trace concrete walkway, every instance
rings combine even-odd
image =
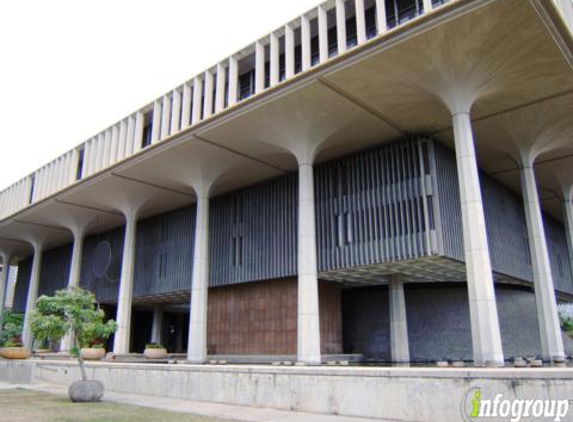
[[[252,422],[397,422],[388,420],[363,418],[357,418],[342,416],[328,415],[283,411],[271,409],[249,407],[207,402],[203,402],[161,397],[131,394],[106,391],[104,401],[112,402],[176,412],[186,413],[203,416]],[[2,390],[21,388],[53,394],[67,396],[67,386],[46,383],[28,384],[12,384],[0,382],[0,395]]]

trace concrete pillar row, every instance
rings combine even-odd
[[[404,283],[401,275],[397,274],[392,276],[389,282],[389,307],[391,358],[393,362],[400,362],[404,363],[410,361],[406,305],[405,300]]]
[[[171,117],[169,133],[170,135],[179,132],[181,128],[180,126],[181,110],[181,92],[178,88],[172,91],[171,112]]]
[[[387,32],[387,16],[386,11],[385,0],[376,0],[376,12],[377,26],[377,30],[378,34],[382,34]]]
[[[113,353],[118,354],[124,354],[129,353],[130,337],[131,318],[133,291],[133,285],[135,268],[136,236],[137,222],[139,209],[130,209],[123,212],[126,220],[122,261],[116,320],[117,324],[113,349]]]
[[[521,178],[529,245],[532,268],[538,320],[543,356],[545,360],[564,356],[564,352],[555,294],[552,272],[540,203],[534,169],[531,163],[525,163],[521,169]]]
[[[568,246],[570,267],[573,278],[573,200],[570,196],[564,200],[563,208],[564,207],[564,218],[566,233],[567,242]]]
[[[201,78],[195,77],[193,84],[193,92],[192,115],[192,119],[191,124],[194,125],[201,121],[201,105],[203,86],[203,82]]]
[[[172,106],[172,99],[170,94],[163,95],[162,105],[161,124],[160,139],[162,140],[168,137],[170,133],[171,114]]]
[[[126,148],[126,155],[130,155],[141,150],[142,146],[143,137],[145,121],[145,117],[142,111],[138,111],[135,116],[135,122],[133,143]]]
[[[214,74],[210,71],[206,71],[204,74],[204,94],[203,115],[203,119],[207,119],[209,117],[213,114],[213,103],[214,99],[213,95],[214,87]]]
[[[304,15],[301,18],[301,40],[302,62],[302,71],[305,71],[311,68],[311,39],[310,20],[308,16]]]
[[[112,127],[111,147],[110,158],[110,164],[115,164],[119,160],[123,159],[123,151],[119,151],[126,146],[124,145],[125,139],[120,140],[120,128],[117,124]],[[125,125],[125,121],[121,121],[121,125]]]
[[[118,144],[117,161],[120,161],[126,157],[130,156],[133,152],[134,139],[135,135],[136,120],[134,116],[132,115],[125,119],[127,129],[125,138],[119,139]]]
[[[261,41],[257,41],[255,45],[255,95],[263,91],[265,87],[265,47]]]
[[[9,282],[10,272],[11,253],[3,251],[1,255],[3,264],[3,270],[1,275],[0,284],[0,332],[2,331],[3,321],[3,317],[5,306],[6,298],[6,294]]]
[[[424,13],[426,13],[430,12],[433,8],[432,0],[423,0],[423,3]]]
[[[366,32],[365,11],[364,0],[355,0],[355,14],[357,33],[357,45],[363,44],[366,40]]]
[[[276,32],[270,33],[270,59],[269,57],[270,65],[270,87],[276,86],[279,82],[280,76],[280,65],[279,67],[280,57],[279,38]]]
[[[155,100],[153,106],[152,126],[151,143],[154,143],[158,141],[160,137],[161,125],[161,121],[162,105],[160,100]]]
[[[295,46],[294,29],[290,23],[285,26],[285,75],[286,79],[291,78],[295,73]]]
[[[190,83],[186,83],[183,86],[182,109],[181,129],[185,129],[190,125],[191,119],[191,109],[192,91]]]
[[[31,319],[30,321],[31,312],[36,309],[36,304],[41,272],[43,249],[43,242],[36,241],[32,243],[34,253],[28,291],[22,335],[22,342],[25,347],[31,348],[33,340],[31,333]]]
[[[329,49],[328,28],[328,24],[327,13],[326,9],[322,4],[318,8],[318,19],[319,53],[320,63],[323,63],[327,61],[329,57]]]
[[[459,186],[460,192],[464,247],[466,267],[474,360],[477,365],[482,365],[488,362],[495,362],[500,365],[504,363],[494,285],[486,228],[484,211],[470,115],[469,111],[452,112]]]
[[[219,63],[217,66],[216,87],[215,90],[216,94],[215,103],[215,112],[217,113],[221,111],[225,108],[226,92],[226,83],[227,81],[226,68],[223,64]]]
[[[315,210],[313,164],[309,162],[299,162],[299,178],[298,243],[298,304],[297,319],[298,323],[297,334],[297,361],[309,364],[321,364],[321,358],[318,279]]]
[[[233,56],[229,58],[229,74],[228,79],[229,77],[228,86],[228,106],[230,107],[237,103],[239,95],[238,90],[238,77],[239,79],[238,70],[238,59]]]
[[[337,29],[337,33],[338,55],[343,54],[347,49],[346,17],[345,2],[344,0],[336,0],[336,15]]]
[[[201,364],[207,362],[207,311],[209,279],[209,202],[208,189],[197,191],[196,220],[194,252],[191,297],[190,318],[187,360],[192,363]]]

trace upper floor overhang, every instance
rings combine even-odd
[[[196,194],[216,195],[295,170],[301,161],[319,162],[415,133],[427,134],[448,145],[453,145],[451,114],[471,110],[479,165],[515,190],[519,189],[519,168],[528,156],[537,167],[545,210],[560,219],[560,199],[571,194],[572,179],[569,169],[573,162],[572,118],[573,106],[573,43],[566,16],[557,2],[512,0],[456,0],[434,8],[390,29],[377,25],[377,33],[369,38],[361,36],[360,8],[345,6],[345,18],[354,18],[358,26],[356,46],[311,60],[316,38],[320,49],[325,37],[336,31],[337,2],[328,2],[254,45],[255,94],[241,101],[231,77],[249,56],[249,48],[173,91],[154,104],[155,119],[150,105],[82,145],[84,174],[78,174],[79,149],[69,152],[56,164],[35,175],[33,189],[29,177],[0,194],[0,239],[4,239],[6,250],[13,241],[60,243],[69,241],[73,228],[89,224],[88,230],[99,231],[122,224],[125,213],[136,207],[140,216],[152,215],[193,202]],[[289,75],[289,61],[303,54],[300,72]],[[152,144],[141,149],[144,125],[150,124]],[[267,82],[255,72],[271,72]],[[286,64],[284,79],[280,73],[283,54]],[[376,5],[374,1],[357,0],[355,4]],[[203,89],[202,99],[193,89]],[[44,196],[33,197],[41,188]],[[301,53],[295,54],[297,44],[301,46]]]

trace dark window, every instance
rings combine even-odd
[[[84,161],[85,150],[83,148],[78,151],[78,159],[76,176],[76,180],[80,180],[82,178]]]
[[[365,15],[366,27],[366,31],[367,39],[373,38],[377,35],[376,18],[376,10],[374,6],[372,6],[366,10]]]
[[[141,143],[142,148],[144,148],[150,145],[151,143],[153,126],[151,122],[144,127],[142,141],[142,145]]]
[[[239,78],[239,99],[242,100],[247,98],[254,94],[255,86],[255,73],[254,69],[242,74]]]
[[[30,205],[33,201],[33,200],[35,185],[35,176],[34,174],[30,176],[30,186],[29,199],[29,203]]]

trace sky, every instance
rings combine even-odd
[[[0,1],[0,191],[175,87],[319,4],[321,0],[220,0],[216,1],[202,0],[105,0],[93,1],[61,0]]]

